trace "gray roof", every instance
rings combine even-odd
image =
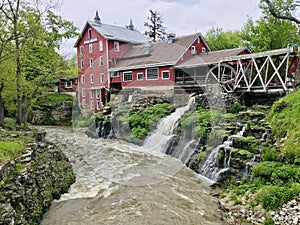
[[[241,47],[241,48],[228,49],[215,51],[208,52],[193,56],[184,62],[180,64],[175,66],[175,68],[190,68],[197,67],[202,65],[206,65],[218,63],[221,59],[223,59],[227,57],[231,57],[236,56],[243,53],[247,53],[245,54],[251,53],[249,49],[245,47]]]
[[[168,41],[155,42],[150,44],[148,53],[146,45],[139,45],[135,46],[126,53],[123,58],[117,60],[117,62],[111,70],[120,70],[140,68],[147,67],[156,66],[171,65],[175,65],[178,61],[184,54],[198,37],[202,37],[200,33],[190,35],[176,38],[173,43],[168,43]]]
[[[139,44],[147,42],[147,38],[143,34],[136,30],[131,30],[127,28],[118,26],[105,24],[101,23],[97,23],[94,21],[87,21],[87,22],[82,32],[84,32],[87,26],[90,25],[100,34],[105,38],[109,40],[115,40],[119,41],[128,42],[135,44]],[[81,38],[80,38],[75,42],[75,47],[76,47]]]

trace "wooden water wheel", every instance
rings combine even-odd
[[[222,91],[229,92],[233,92],[234,88],[235,81],[237,73],[236,71],[231,65],[223,63],[220,63],[220,64],[213,66],[207,73],[205,81],[206,91],[211,92],[215,92],[221,88],[222,88]]]

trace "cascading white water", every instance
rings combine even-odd
[[[166,117],[161,120],[158,125],[156,130],[148,136],[144,142],[143,147],[145,149],[148,151],[161,152],[165,152],[171,140],[174,136],[174,132],[177,127],[178,123],[178,122],[181,117],[190,107],[195,101],[195,97],[191,97],[189,101],[188,105],[176,109],[173,113]]]
[[[238,137],[242,137],[244,133],[245,129],[245,125],[240,132],[234,135],[229,136],[226,141],[212,150],[202,166],[201,165],[200,173],[204,176],[212,180],[216,181],[222,173],[226,172],[229,169],[231,154],[233,138]],[[218,165],[218,155],[219,153],[222,148],[225,152],[229,152],[228,156],[229,155],[227,160],[225,160],[224,168],[220,168]]]

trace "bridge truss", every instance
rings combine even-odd
[[[225,92],[258,92],[285,91],[294,90],[297,82],[296,72],[298,68],[298,63],[299,61],[297,55],[298,51],[297,48],[284,48],[286,49],[281,49],[257,53],[241,55],[222,59],[215,65],[211,67],[206,76],[205,82],[206,90],[208,91],[213,89],[215,85],[221,85]]]

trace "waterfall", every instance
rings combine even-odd
[[[244,133],[245,129],[245,125],[240,132],[234,135],[229,136],[226,141],[212,150],[202,166],[201,165],[200,173],[206,177],[210,178],[212,180],[216,181],[221,175],[227,171],[228,171],[230,163],[232,146],[233,138],[238,137],[242,137]],[[225,157],[225,161],[221,168],[218,164],[218,155],[222,149],[223,151],[224,149]],[[226,159],[226,155],[228,155],[227,157]]]
[[[143,148],[149,150],[147,151],[161,152],[165,153],[172,140],[173,137],[175,137],[175,133],[174,132],[178,125],[178,122],[181,117],[190,107],[194,102],[195,101],[195,97],[191,97],[189,101],[188,105],[176,109],[175,112],[164,118],[159,122],[156,130],[148,136],[144,142],[143,147]]]

